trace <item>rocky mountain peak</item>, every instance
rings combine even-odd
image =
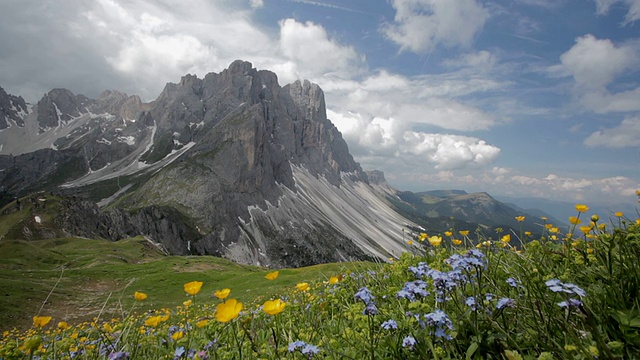
[[[61,88],[56,88],[44,95],[37,105],[37,110],[38,114],[37,118],[41,131],[47,128],[59,126],[60,121],[68,121],[81,115],[88,112],[85,106],[88,98],[82,95],[75,96],[70,90]]]
[[[0,130],[5,129],[11,126],[9,120],[13,121],[18,126],[24,126],[23,117],[27,114],[28,110],[25,100],[20,96],[16,96],[9,94],[0,86]]]

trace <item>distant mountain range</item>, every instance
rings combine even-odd
[[[541,225],[534,215],[500,202],[485,193],[468,194],[463,191],[401,192],[389,186],[380,171],[365,172],[350,154],[340,133],[327,117],[323,92],[316,84],[298,81],[281,87],[274,72],[255,69],[249,62],[235,61],[224,72],[207,74],[203,79],[188,74],[177,83],[168,83],[158,98],[149,103],[117,91],[105,91],[95,100],[64,89],[53,89],[34,106],[0,88],[0,206],[4,205],[0,237],[43,238],[71,236],[117,240],[143,234],[175,254],[208,254],[226,257],[238,262],[277,267],[356,259],[387,259],[410,249],[402,229],[440,233],[453,229],[478,231],[487,236],[497,237],[496,226],[517,234],[522,231],[541,232]],[[516,222],[515,215],[527,218],[524,222]]]

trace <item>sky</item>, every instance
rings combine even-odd
[[[201,77],[210,72],[220,72],[237,58],[276,73],[281,86],[302,78],[318,84],[324,90],[328,116],[341,132],[355,158],[365,170],[383,170],[389,183],[400,190],[462,189],[516,197],[536,197],[573,202],[636,202],[635,190],[640,189],[640,0],[85,0],[2,0],[0,7],[0,87],[35,104],[48,90],[61,87],[94,98],[107,89],[116,89],[152,102],[168,82],[177,83],[187,72]]]

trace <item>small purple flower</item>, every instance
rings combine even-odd
[[[434,335],[440,338],[444,338],[448,340],[452,339],[451,335],[446,334],[446,329],[452,330],[453,326],[452,322],[448,316],[444,311],[438,309],[433,312],[425,315],[424,315],[427,325],[435,328]]]
[[[371,303],[368,303],[363,311],[363,314],[366,315],[371,315],[371,316],[379,314],[378,313],[378,309],[374,302],[369,302]]]
[[[476,311],[477,309],[477,305],[475,297],[471,296],[465,300],[465,303],[471,310]]]
[[[566,301],[563,301],[557,304],[559,306],[563,308],[567,308],[576,307],[576,308],[582,305],[581,301],[571,298]]]
[[[407,336],[403,339],[402,346],[411,350],[413,350],[413,349],[416,344],[417,343],[415,338],[409,335],[410,336]]]
[[[392,319],[389,319],[381,324],[381,327],[386,330],[397,329],[398,329],[398,325],[396,321]]]
[[[569,295],[574,294],[580,297],[586,297],[586,291],[574,284],[570,283],[564,283],[557,279],[552,279],[545,282],[545,285],[553,292],[563,292],[569,294]]]
[[[181,347],[176,348],[174,352],[174,359],[179,359],[184,356],[186,352],[184,347],[181,346]]]
[[[302,348],[301,353],[305,355],[314,355],[318,353],[319,352],[319,348],[316,346],[308,344],[304,344],[306,345]]]
[[[506,279],[507,284],[512,287],[517,288],[520,286],[520,283],[515,279],[511,277]]]
[[[511,307],[511,308],[515,307],[515,303],[512,299],[504,297],[500,299],[499,299],[496,306],[496,309],[502,309],[506,307]]]
[[[123,352],[117,351],[119,352],[113,352],[109,354],[108,359],[109,360],[125,360],[129,359],[130,353],[128,352]]]
[[[355,301],[361,300],[362,301],[366,304],[368,304],[375,298],[367,287],[363,287],[358,290],[354,297]]]
[[[296,340],[288,345],[288,351],[290,352],[294,352],[295,350],[299,348],[303,348],[306,344],[307,345],[306,343],[300,340]]]

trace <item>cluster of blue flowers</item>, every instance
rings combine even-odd
[[[354,296],[355,301],[361,301],[365,304],[365,308],[362,314],[372,316],[378,314],[378,309],[374,301],[375,297],[374,297],[369,289],[366,286],[359,289],[358,291]]]
[[[582,302],[579,300],[568,296],[576,295],[581,298],[586,296],[586,291],[574,284],[570,283],[565,283],[557,279],[552,279],[545,282],[545,285],[553,292],[558,293],[562,293],[567,294],[568,300],[560,302],[557,305],[563,308],[569,308],[573,307],[577,308],[581,306]]]
[[[300,340],[295,340],[297,341],[291,342],[288,346],[288,351],[291,352],[295,352],[296,350],[300,350],[302,354],[307,356],[310,358],[319,352],[319,348],[317,346],[306,343],[305,342]]]

